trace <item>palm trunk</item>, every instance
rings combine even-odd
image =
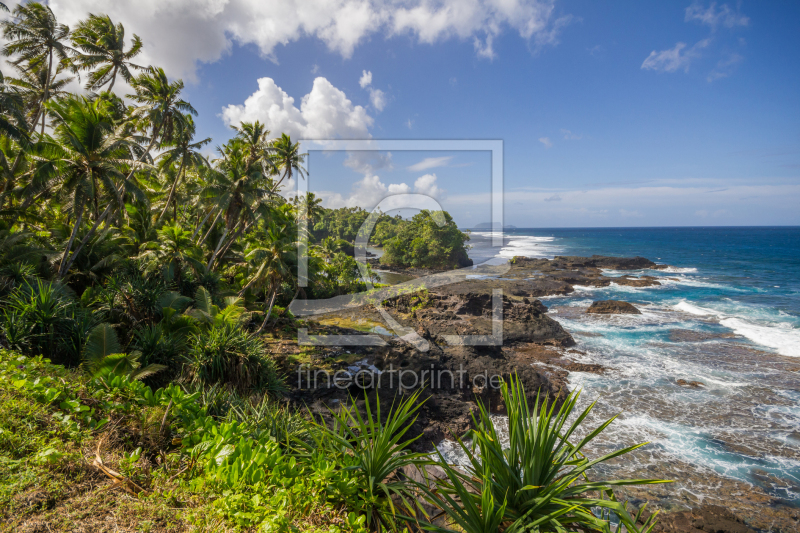
[[[194,240],[195,239],[197,234],[205,223],[213,211],[213,208],[209,210],[209,211],[203,219],[196,227],[192,236],[192,240]]]
[[[112,78],[111,83],[108,88],[107,91],[112,91],[115,81],[117,73],[117,66],[115,65],[112,75]]]
[[[212,266],[216,259],[218,253],[226,237],[229,230],[226,226],[216,248],[211,257],[207,265],[207,269],[210,270]]]
[[[274,303],[277,293],[277,287],[272,291],[272,295],[270,299],[269,306],[265,318],[260,327],[255,334],[260,334],[266,326],[269,320],[270,316]]]
[[[247,230],[250,226],[241,225],[237,231],[228,241],[219,254],[218,257],[224,257],[233,243],[240,237],[243,232]]]
[[[59,267],[58,278],[61,278],[68,269],[65,270],[64,267],[67,261],[68,256],[80,226],[82,219],[83,203],[79,207],[78,213],[76,220],[61,261]],[[70,261],[70,266],[72,264]]]
[[[183,157],[182,160],[181,165],[174,181],[172,185],[167,199],[165,205],[156,222],[156,227],[164,216],[169,207],[170,203],[171,203],[176,189],[181,177],[181,175],[185,166],[185,160]]]
[[[44,93],[42,105],[44,108],[44,105],[49,98],[49,91],[52,69],[53,56],[53,52],[51,48],[49,56],[49,63]],[[45,127],[46,121],[46,112],[42,111],[42,122],[41,135],[44,136]]]
[[[254,284],[257,280],[258,276],[256,275],[242,288],[238,294],[240,297],[243,296],[247,289]]]
[[[198,246],[202,246],[209,236],[219,219],[223,212],[220,210],[211,225],[208,231],[203,238],[198,244]]]

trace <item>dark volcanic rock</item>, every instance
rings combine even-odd
[[[653,533],[756,533],[730,511],[723,507],[712,505],[704,505],[698,508],[688,511],[661,513],[657,516],[657,525],[652,529]],[[644,509],[643,518],[650,517],[649,509]]]
[[[385,303],[387,307],[403,313],[410,313],[417,326],[416,328],[423,337],[437,339],[444,335],[492,335],[492,294],[488,291],[480,291],[461,293],[457,291],[436,289],[421,300],[419,296],[413,295],[402,296]],[[538,300],[530,298],[512,299],[503,295],[503,318],[502,322],[504,343],[536,342],[564,346],[571,346],[575,344],[574,339],[559,323],[546,315],[547,308]]]
[[[689,381],[682,379],[678,379],[675,383],[681,386],[696,388],[705,387],[704,383],[697,381]]]
[[[627,302],[615,300],[605,300],[601,301],[594,301],[587,310],[587,313],[606,314],[641,314],[641,312],[633,305]]]

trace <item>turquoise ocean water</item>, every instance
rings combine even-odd
[[[785,504],[800,505],[800,227],[745,228],[506,229],[503,248],[491,248],[490,232],[473,232],[471,256],[476,263],[502,261],[515,255],[552,258],[557,255],[593,255],[642,256],[671,266],[668,270],[639,271],[632,274],[659,276],[662,286],[641,288],[615,285],[605,288],[579,287],[571,296],[543,298],[553,316],[571,332],[578,343],[575,360],[602,364],[612,369],[605,374],[571,373],[569,386],[582,389],[585,400],[598,400],[596,419],[622,413],[608,436],[608,447],[645,441],[653,442],[631,461],[617,466],[627,474],[661,473],[666,463],[679,488],[699,499],[724,489],[726,480],[747,484]],[[643,311],[641,315],[598,316],[585,314],[586,306],[598,299],[618,299],[632,302]],[[703,388],[688,388],[677,383],[678,379],[703,382]],[[630,273],[608,271],[610,276]],[[445,442],[443,450],[454,452]]]

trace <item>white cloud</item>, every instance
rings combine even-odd
[[[326,192],[324,191],[317,193],[319,197],[323,199],[323,205],[329,208],[352,207],[361,207],[370,210],[376,206],[379,202],[388,196],[407,193],[411,193],[411,188],[407,183],[393,184],[384,184],[377,175],[371,174],[366,174],[363,179],[354,183],[350,195],[346,197],[339,193]]]
[[[561,129],[562,134],[564,135],[564,139],[567,140],[580,140],[582,137],[582,135],[576,134],[567,129]]]
[[[368,71],[364,70],[363,69],[361,78],[359,80],[359,84],[361,88],[365,88],[371,84],[372,82],[372,75],[371,71]]]
[[[385,198],[395,195],[411,193],[412,187],[405,183],[383,183],[377,174],[368,173],[360,180],[354,183],[348,196],[328,191],[320,191],[315,193],[323,200],[323,206],[330,208],[351,207],[360,207],[370,210]],[[430,196],[441,200],[447,192],[436,184],[437,178],[435,174],[427,174],[418,178],[414,183],[413,192]],[[404,206],[398,205],[393,207],[391,201],[386,206],[385,211]]]
[[[387,99],[386,95],[382,90],[378,89],[374,89],[370,88],[370,101],[373,107],[376,111],[381,112],[385,107],[387,103]]]
[[[507,31],[513,31],[538,46],[555,44],[565,16],[554,20],[554,0],[325,0],[113,0],[51,0],[49,3],[59,20],[72,26],[89,13],[107,13],[112,19],[123,23],[129,34],[138,33],[146,43],[140,62],[162,65],[170,75],[194,79],[197,62],[212,63],[231,51],[234,43],[240,45],[255,44],[263,56],[275,60],[277,48],[306,37],[318,38],[331,50],[346,58],[351,57],[355,49],[376,34],[385,36],[410,35],[420,42],[430,44],[449,39],[467,40],[481,38],[491,51],[491,39]]]
[[[454,157],[450,156],[444,157],[432,157],[426,158],[419,162],[406,168],[408,170],[413,172],[417,172],[434,168],[440,167],[447,166],[450,161]]]
[[[720,25],[729,28],[733,28],[739,26],[749,26],[749,18],[738,11],[738,7],[735,11],[726,4],[722,4],[717,10],[716,2],[711,2],[708,8],[704,8],[699,2],[695,2],[685,10],[685,22],[695,21],[709,26],[714,30]]]
[[[538,139],[547,149],[551,148],[553,145],[552,141],[547,137],[542,137]]]
[[[406,122],[406,125],[410,130],[413,129],[414,122],[413,120],[409,118]]]
[[[385,92],[379,89],[369,87],[372,83],[372,75],[371,71],[363,70],[361,78],[359,80],[359,84],[361,88],[366,88],[368,89],[372,106],[377,112],[382,112],[387,103],[387,97]]]
[[[310,92],[303,97],[299,110],[294,104],[295,100],[284,91],[270,78],[265,77],[258,80],[258,90],[251,95],[240,105],[229,105],[223,108],[221,116],[227,125],[234,125],[244,121],[261,121],[274,133],[286,133],[297,139],[328,139],[338,137],[348,139],[366,139],[371,137],[369,130],[373,123],[373,119],[362,106],[354,105],[346,96],[344,92],[336,88],[325,77],[317,77]]]
[[[708,46],[710,40],[708,38],[700,41],[690,48],[686,50],[686,43],[679,42],[671,49],[660,51],[661,52],[652,51],[642,64],[640,69],[668,72],[674,72],[680,69],[687,71],[693,59],[699,57],[699,50]]]
[[[493,36],[490,34],[485,37],[483,41],[477,37],[474,38],[473,43],[476,54],[480,57],[492,60],[496,57],[496,55],[493,49]]]
[[[545,203],[546,202],[558,202],[562,201],[562,197],[558,194],[554,194],[554,195],[544,198]]]
[[[436,185],[437,178],[436,174],[425,174],[417,179],[414,184],[414,192],[416,193],[423,194],[440,199],[444,196],[445,191]]]

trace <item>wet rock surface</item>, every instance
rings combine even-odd
[[[603,314],[642,314],[632,303],[616,300],[602,300],[600,301],[594,301],[587,310],[586,313]]]
[[[722,339],[735,338],[736,334],[730,333],[707,332],[685,329],[673,329],[669,331],[669,338],[670,342],[705,342],[705,341]]]
[[[720,506],[712,505],[704,505],[692,510],[662,513],[658,515],[657,525],[653,529],[653,533],[755,533],[753,529],[747,526],[744,522],[728,509]],[[651,514],[646,508],[642,515],[645,520]]]

